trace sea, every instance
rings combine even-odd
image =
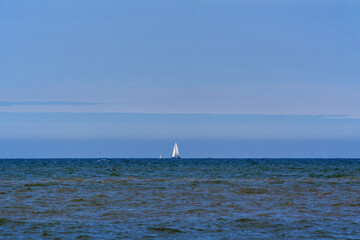
[[[360,239],[360,159],[170,159],[0,159],[0,239],[343,239]]]

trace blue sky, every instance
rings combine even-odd
[[[276,0],[244,1],[187,0],[177,1],[120,1],[114,0],[92,1],[2,0],[0,6],[0,155],[4,157],[96,157],[100,155],[112,157],[155,157],[166,152],[176,140],[181,150],[187,157],[360,157],[360,80],[360,3],[354,0],[338,1]]]

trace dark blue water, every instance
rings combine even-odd
[[[7,239],[159,239],[163,238],[178,239],[360,239],[360,160],[342,159],[196,159],[174,160],[142,159],[30,159],[28,160],[0,160],[0,238]]]

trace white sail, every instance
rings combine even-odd
[[[178,148],[177,143],[175,143],[173,151],[172,158],[180,158],[180,156]]]

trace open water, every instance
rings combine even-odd
[[[360,239],[360,160],[350,159],[184,159],[180,160],[160,159],[34,159],[10,160],[2,159],[0,163],[0,239],[174,239]]]

